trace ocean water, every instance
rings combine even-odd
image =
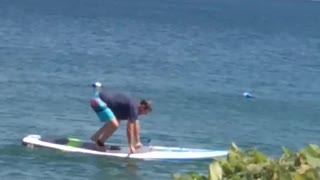
[[[256,147],[270,156],[280,155],[282,146],[299,149],[310,143],[319,144],[320,86],[320,3],[316,1],[290,0],[178,0],[172,1],[140,0],[136,1],[84,0],[30,0],[26,1],[12,0],[0,0],[0,176],[2,180],[21,179],[78,179],[171,179],[172,173],[194,171],[207,172],[207,163],[173,164],[169,163],[121,161],[76,154],[72,154],[43,150],[31,150],[21,146],[21,138],[32,133],[46,135],[69,136],[88,139],[101,125],[89,106],[89,100],[92,95],[91,82],[100,81],[111,90],[124,92],[138,98],[147,98],[153,100],[154,110],[149,116],[141,118],[142,135],[151,138],[154,145],[215,149],[228,149],[233,141],[242,148]],[[125,142],[125,122],[109,141],[115,142]],[[256,98],[248,99],[241,96],[245,92],[250,92]]]

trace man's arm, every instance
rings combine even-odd
[[[139,120],[136,120],[134,123],[134,133],[135,143],[136,145],[141,144],[140,139],[140,125]]]
[[[133,146],[131,141],[133,136],[134,136],[134,123],[128,120],[127,125],[127,137],[128,145],[130,149],[130,153],[134,153],[134,146]]]

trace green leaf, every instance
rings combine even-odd
[[[234,142],[232,142],[231,147],[231,152],[239,152],[239,148],[237,146]]]
[[[254,163],[263,163],[267,161],[267,157],[262,153],[257,151],[254,153]]]
[[[318,180],[318,178],[315,171],[311,169],[308,170],[307,170],[302,174],[296,174],[294,178],[296,180]]]
[[[223,174],[227,177],[231,176],[233,173],[233,169],[229,163],[224,163],[221,165],[223,172]]]
[[[297,174],[294,176],[294,180],[305,180],[303,176],[304,175]]]
[[[210,164],[209,169],[209,177],[202,176],[194,172],[189,173],[189,177],[175,176],[175,180],[247,180],[320,180],[320,148],[316,145],[310,145],[306,148],[297,152],[293,152],[283,146],[283,155],[278,159],[274,157],[270,158],[261,152],[255,149],[251,149],[243,152],[233,143],[232,149],[226,158],[222,158]]]
[[[262,165],[260,164],[251,164],[247,165],[247,167],[248,173],[252,174],[256,174],[260,172],[262,169]]]
[[[311,169],[309,169],[305,174],[306,178],[309,180],[319,180],[317,179],[316,178],[315,172]]]
[[[230,152],[227,157],[227,161],[231,164],[236,164],[241,158],[242,157],[238,154],[234,152]]]
[[[315,158],[315,157],[308,154],[306,156],[306,160],[307,164],[308,164],[314,167],[315,169],[316,167],[320,168],[320,158]]]
[[[211,163],[209,166],[209,180],[220,180],[222,179],[223,171],[219,163],[217,162],[213,162],[215,163]]]
[[[177,174],[173,174],[173,179],[176,180],[185,180],[187,179],[180,174],[176,173]]]
[[[309,155],[316,158],[320,158],[320,150],[319,146],[313,144],[309,144],[307,148],[305,148],[304,152],[305,152]]]
[[[195,172],[189,172],[188,174],[191,179],[194,180],[207,180],[207,178],[206,177],[199,174]]]
[[[246,169],[246,167],[244,163],[240,162],[238,162],[234,167],[234,171],[235,173],[245,171]]]
[[[288,170],[291,172],[295,172],[296,170],[295,166],[293,164],[292,166],[293,162],[292,164],[288,165]]]
[[[282,147],[282,149],[284,153],[285,156],[287,157],[291,157],[293,154],[293,152],[289,149],[285,147]]]
[[[308,171],[311,167],[309,165],[303,164],[296,170],[298,171],[295,171],[299,174],[305,174],[307,170]]]
[[[281,168],[279,172],[279,179],[282,180],[291,180],[292,178],[292,176],[290,172],[285,170],[286,169]]]

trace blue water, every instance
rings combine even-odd
[[[20,145],[21,139],[28,134],[34,133],[44,135],[70,136],[88,139],[101,125],[89,106],[89,99],[92,95],[91,82],[100,81],[111,90],[124,92],[138,98],[149,98],[153,100],[154,110],[150,116],[141,118],[142,135],[152,138],[152,144],[156,145],[216,149],[228,149],[232,141],[242,148],[256,147],[269,155],[276,156],[281,153],[281,146],[299,149],[310,143],[319,144],[320,86],[320,3],[316,1],[290,0],[214,0],[165,0],[159,1],[153,0],[123,1],[97,0],[30,0],[26,1],[12,0],[0,0],[0,7],[0,177],[5,180],[18,179],[147,179],[171,179],[171,173],[197,170],[206,174],[207,163],[194,163],[180,165],[165,163],[119,161],[110,159],[42,150],[30,150]],[[125,122],[109,141],[125,142]],[[256,98],[248,99],[241,96],[245,91],[253,94]]]

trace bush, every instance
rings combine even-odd
[[[252,149],[247,151],[242,151],[234,144],[232,144],[230,152],[226,158],[222,159],[218,159],[209,165],[209,172],[208,176],[203,176],[197,173],[190,173],[184,176],[177,174],[173,175],[175,180],[320,180],[320,147],[312,144],[297,152],[293,152],[283,146],[283,154],[277,159],[268,157],[264,154],[256,149]]]

